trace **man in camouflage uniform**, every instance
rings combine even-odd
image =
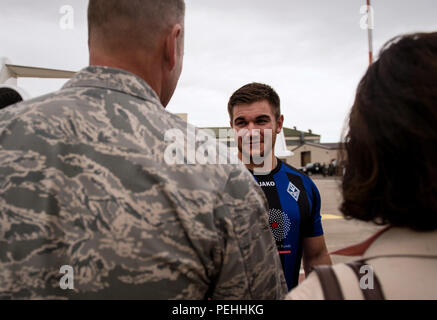
[[[187,130],[187,123],[163,109],[173,94],[182,68],[184,4],[182,0],[129,0],[91,0],[88,11],[90,34],[90,67],[81,71],[59,91],[3,110],[0,117],[0,298],[27,299],[67,298],[74,299],[205,299],[281,299],[287,291],[275,243],[268,227],[266,202],[262,192],[242,164],[198,165],[170,165],[164,156],[169,144],[164,137],[168,129]],[[64,274],[60,272],[62,266],[71,266],[74,276],[63,283],[69,286],[60,288]]]

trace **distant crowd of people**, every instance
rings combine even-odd
[[[321,215],[321,198],[317,187],[308,176],[275,157],[274,146],[284,122],[278,93],[269,85],[255,82],[244,85],[231,95],[227,108],[231,125],[236,134],[239,159],[250,159],[236,164],[225,161],[214,164],[169,164],[164,157],[170,142],[185,151],[188,134],[180,141],[167,141],[166,133],[175,128],[187,133],[187,122],[165,110],[175,91],[183,67],[184,47],[185,4],[183,0],[89,0],[88,12],[90,65],[79,72],[59,91],[5,108],[0,113],[0,299],[386,299],[437,299],[437,166],[437,129],[437,33],[419,33],[399,36],[389,41],[359,83],[352,108],[340,158],[320,168],[323,175],[334,175],[342,163],[342,212],[345,217],[386,226],[367,241],[334,253],[358,257],[352,263],[332,265],[325,241]],[[307,279],[299,284],[301,263]]]

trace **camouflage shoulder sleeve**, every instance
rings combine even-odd
[[[217,198],[214,212],[216,220],[219,224],[217,227],[223,246],[221,254],[221,270],[215,282],[214,290],[212,294],[212,299],[282,299],[288,291],[274,240],[268,225],[268,207],[266,199],[250,174],[244,167],[238,165],[238,170],[234,170],[229,177],[224,190]]]

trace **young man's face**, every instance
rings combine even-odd
[[[277,134],[279,134],[282,129],[283,121],[283,116],[280,116],[277,120],[274,114],[272,108],[267,100],[262,100],[255,103],[235,105],[233,109],[233,118],[231,122],[231,126],[234,130],[236,134],[238,150],[243,155],[252,158],[254,157],[267,157],[274,149]]]

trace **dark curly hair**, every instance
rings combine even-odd
[[[424,231],[437,229],[437,32],[432,33],[420,33],[396,37],[388,42],[382,49],[378,60],[370,66],[359,84],[349,120],[349,128],[344,144],[345,172],[342,185],[343,199],[341,210],[346,218],[353,218],[361,220]]]

